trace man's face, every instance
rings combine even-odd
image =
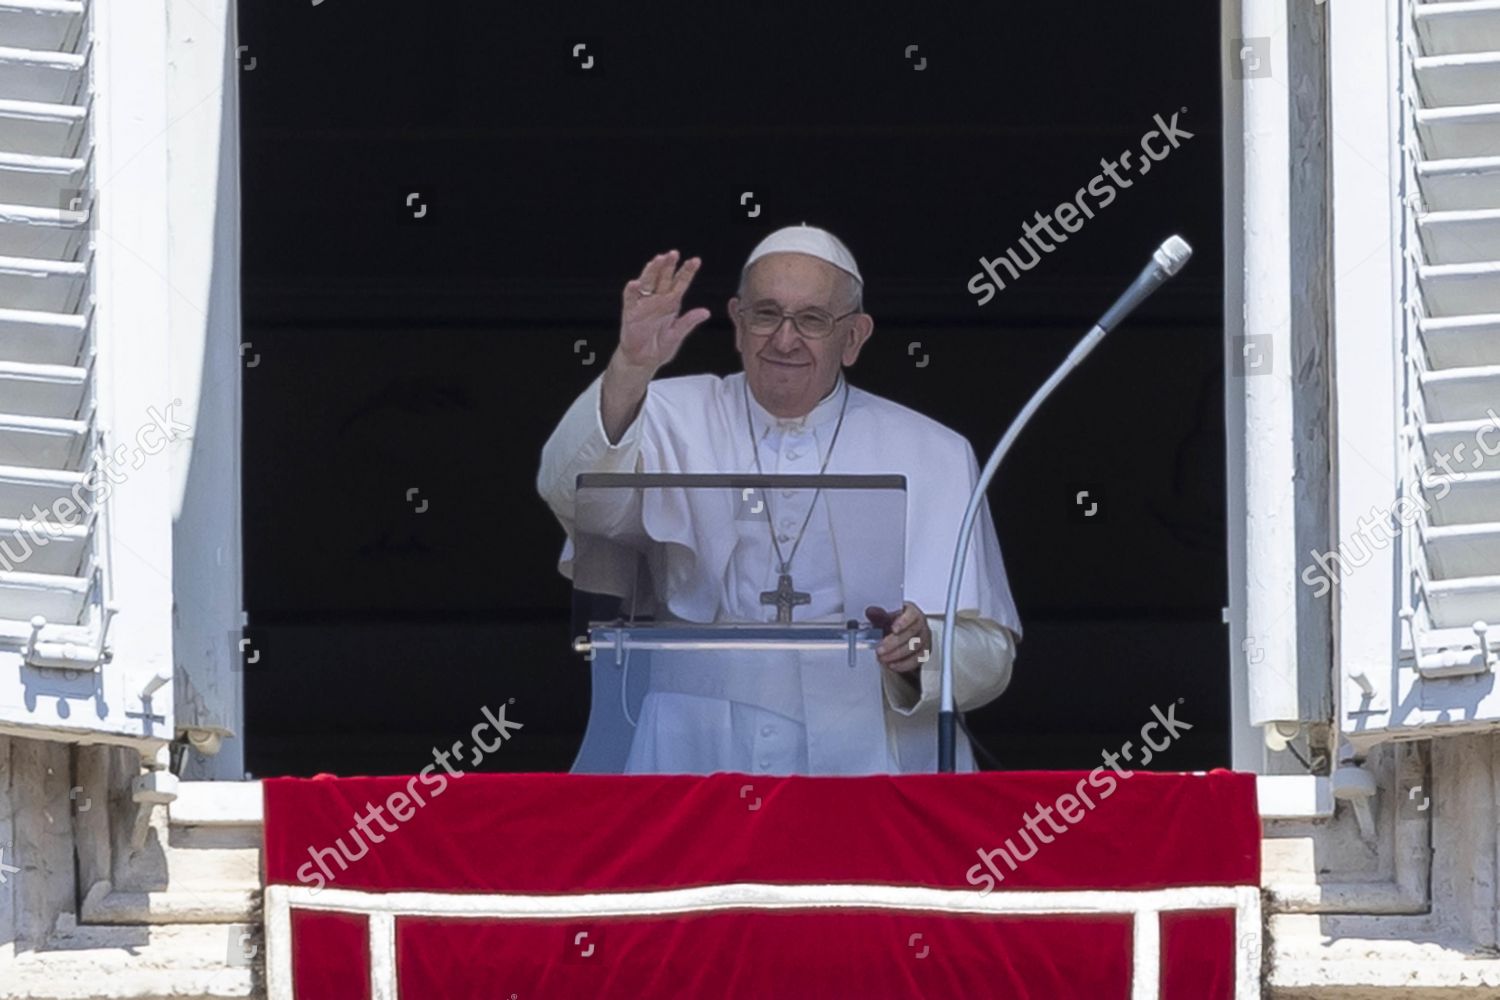
[[[811,308],[838,317],[849,311],[853,303],[853,279],[826,261],[802,253],[771,253],[757,260],[746,275],[744,300],[734,297],[728,303],[730,317],[735,327],[735,345],[741,356],[749,387],[760,405],[779,417],[793,418],[805,415],[833,388],[841,365],[853,365],[865,340],[873,333],[873,319],[863,312],[838,321],[830,335],[820,340],[801,336],[792,320],[784,320],[774,333],[756,334],[738,310],[764,304],[778,305],[788,314]]]

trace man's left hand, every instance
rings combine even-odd
[[[914,603],[907,601],[893,621],[891,634],[884,637],[876,648],[877,659],[885,666],[903,675],[909,680],[916,681],[917,677],[910,672],[918,670],[932,653],[932,635],[926,616]]]

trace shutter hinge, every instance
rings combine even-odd
[[[24,652],[24,662],[27,666],[38,669],[74,671],[95,671],[113,656],[107,644],[109,628],[117,609],[110,604],[102,607],[102,619],[97,642],[86,645],[63,641],[41,641],[40,632],[49,623],[43,615],[34,616],[30,621],[31,630]]]
[[[1476,636],[1476,643],[1415,650],[1415,669],[1423,678],[1440,678],[1477,675],[1493,671],[1496,665],[1496,652],[1491,646],[1487,637],[1488,627],[1484,621],[1476,621],[1472,627]]]

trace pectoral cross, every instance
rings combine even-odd
[[[811,593],[795,591],[790,573],[782,572],[779,577],[776,590],[760,592],[760,602],[764,605],[775,604],[777,609],[776,622],[781,623],[791,623],[793,606],[811,604]]]

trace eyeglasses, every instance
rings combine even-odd
[[[738,312],[745,321],[750,332],[757,335],[765,336],[775,333],[786,319],[790,319],[798,333],[809,339],[823,339],[830,335],[839,321],[862,311],[857,308],[840,316],[834,316],[821,309],[813,308],[804,309],[794,314],[785,312],[778,304],[761,303],[751,307],[740,308]]]

